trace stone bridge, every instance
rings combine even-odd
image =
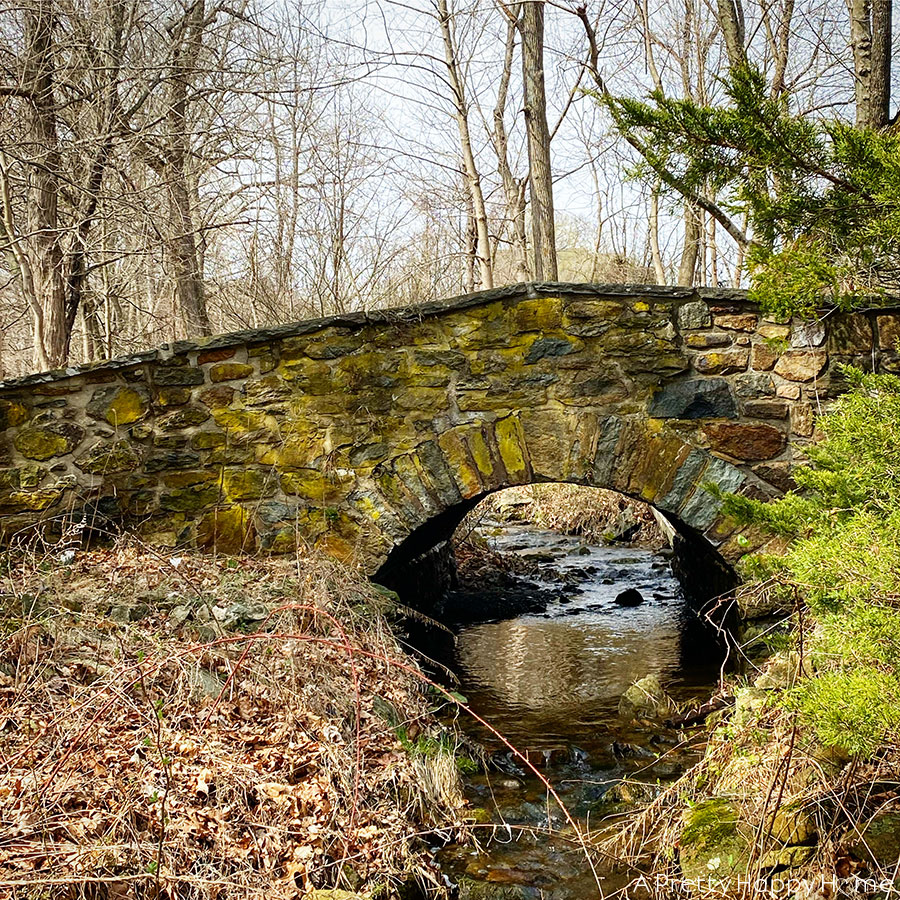
[[[529,482],[571,482],[609,488],[650,503],[686,534],[705,535],[727,560],[746,551],[704,484],[767,498],[789,488],[791,469],[813,437],[815,414],[842,386],[838,362],[897,371],[900,314],[883,310],[852,314],[832,312],[817,322],[781,323],[762,318],[741,291],[609,285],[529,284],[397,311],[363,313],[171,345],[132,357],[0,383],[0,529],[7,544],[39,527],[50,533],[128,527],[153,544],[237,551],[293,552],[298,538],[372,573],[386,572],[435,545],[481,497],[495,490]]]

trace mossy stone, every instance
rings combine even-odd
[[[231,500],[255,500],[275,493],[278,483],[277,476],[273,473],[252,469],[239,468],[241,469],[226,469],[223,474],[223,490],[226,497]]]
[[[171,431],[199,425],[211,418],[208,410],[195,406],[187,406],[165,416],[159,423],[164,430]]]
[[[197,527],[197,543],[200,548],[230,554],[253,551],[256,545],[256,537],[250,513],[238,505],[227,508],[216,509],[204,516]]]
[[[86,408],[87,414],[93,418],[106,421],[113,426],[127,425],[142,419],[149,412],[149,395],[141,386],[112,386],[96,390]]]
[[[684,824],[680,837],[680,861],[683,874],[689,880],[710,878],[727,881],[745,872],[749,863],[752,835],[752,828],[741,822],[736,805],[727,798],[717,797],[698,803],[684,813]]]
[[[140,458],[132,446],[126,441],[118,441],[111,444],[107,443],[99,443],[90,448],[86,453],[76,459],[75,463],[82,471],[93,474],[112,474],[136,470],[140,463]]]
[[[181,387],[161,387],[157,392],[156,401],[159,406],[166,407],[171,407],[183,405],[189,402],[191,398],[191,392],[189,388]]]
[[[79,445],[85,433],[80,427],[70,423],[56,422],[40,426],[25,426],[15,436],[13,442],[15,447],[21,455],[29,459],[41,461],[68,454]]]
[[[221,363],[212,366],[209,371],[210,380],[215,383],[236,380],[248,377],[254,373],[254,368],[250,365],[238,363]]]
[[[0,399],[0,431],[23,424],[29,419],[30,415],[28,410],[23,404],[13,401]]]
[[[63,494],[62,490],[46,489],[48,490],[21,491],[12,492],[5,504],[15,511],[42,511],[55,505]]]

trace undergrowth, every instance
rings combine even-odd
[[[56,552],[10,561],[0,583],[4,611],[0,629],[0,822],[0,883],[18,897],[81,897],[93,885],[96,897],[214,898],[295,897],[312,888],[335,887],[388,897],[413,881],[436,897],[446,888],[420,841],[421,834],[457,823],[462,817],[456,738],[433,719],[442,696],[429,688],[397,644],[389,623],[395,612],[390,598],[329,560],[305,556],[290,562],[162,556],[125,542],[112,549],[80,552],[64,565]]]

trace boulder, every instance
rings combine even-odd
[[[728,882],[745,873],[749,864],[753,829],[740,821],[737,807],[728,799],[716,797],[698,803],[685,811],[679,843],[681,868],[686,880],[698,879]]]
[[[644,602],[644,597],[639,591],[633,588],[629,588],[619,593],[616,597],[614,601],[617,605],[631,607],[639,605]]]
[[[630,686],[621,697],[618,707],[618,712],[621,717],[627,719],[643,718],[648,719],[662,719],[672,714],[675,709],[674,703],[664,691],[658,677],[654,675],[647,675]]]

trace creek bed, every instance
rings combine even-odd
[[[633,800],[649,795],[680,775],[697,756],[679,740],[678,733],[660,722],[637,724],[618,715],[619,700],[633,681],[656,674],[670,696],[680,703],[704,702],[716,686],[722,661],[721,647],[690,606],[663,555],[632,547],[586,545],[583,540],[522,525],[494,525],[485,531],[493,548],[539,562],[536,572],[522,584],[524,594],[538,587],[545,601],[537,611],[532,596],[524,603],[531,612],[490,621],[492,609],[508,611],[509,597],[494,605],[490,587],[468,587],[464,600],[470,624],[455,626],[455,642],[435,640],[423,649],[455,673],[469,705],[542,770],[582,827],[601,828]],[[460,884],[459,897],[534,897],[579,900],[600,895],[585,857],[570,842],[565,819],[539,779],[528,772],[488,729],[464,718],[459,724],[493,755],[489,773],[467,777],[465,791],[481,820],[503,826],[498,830],[483,828],[477,844],[444,846],[439,855],[450,881]],[[629,587],[639,590],[645,601],[631,608],[616,604],[616,597]],[[628,881],[627,874],[603,871],[604,893]],[[484,621],[471,622],[472,595],[483,600]],[[453,595],[444,609],[453,612]]]

